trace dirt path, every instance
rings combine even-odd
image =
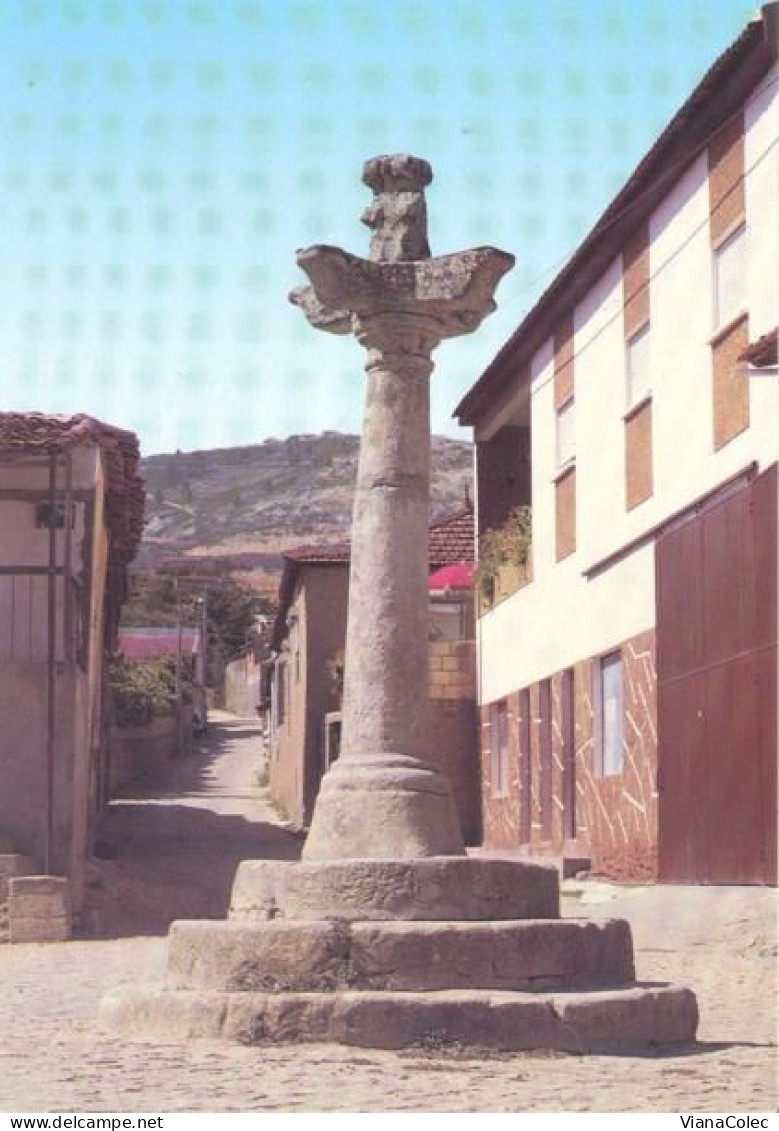
[[[0,1110],[69,1112],[278,1111],[739,1111],[772,1111],[776,1106],[776,891],[765,889],[616,888],[609,885],[567,885],[563,914],[595,916],[627,915],[634,925],[639,973],[644,980],[683,980],[697,991],[701,1008],[700,1045],[675,1056],[637,1058],[523,1055],[391,1053],[323,1046],[256,1048],[201,1042],[134,1041],[99,1029],[95,1016],[102,993],[121,983],[158,980],[163,977],[166,943],[160,935],[173,917],[223,914],[236,859],[248,856],[295,856],[298,841],[280,826],[261,791],[252,784],[257,750],[252,726],[220,716],[201,755],[174,765],[154,796],[150,787],[117,806],[105,831],[105,849],[119,854],[100,863],[103,929],[124,937],[0,948]]]
[[[91,872],[90,904],[94,909],[91,934],[110,937],[167,933],[170,922],[178,918],[222,918],[226,914],[233,877],[239,860],[251,858],[297,858],[301,841],[284,827],[265,790],[256,785],[260,761],[260,739],[256,723],[217,711],[209,712],[209,729],[194,752],[170,762],[162,775],[124,790],[121,800],[112,803],[103,822],[98,850],[100,857]]]

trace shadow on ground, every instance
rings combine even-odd
[[[273,809],[266,791],[256,784],[256,770],[259,765],[259,733],[254,723],[220,716],[192,751],[166,764],[157,775],[133,783],[105,810],[90,869],[88,901],[83,933],[91,937],[118,937],[166,934],[172,921],[183,918],[224,918],[228,911],[232,884],[238,864],[245,859],[298,859],[303,837],[289,830]]]

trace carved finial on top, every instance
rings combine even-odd
[[[369,255],[370,260],[381,262],[408,261],[430,258],[430,250],[427,237],[427,216],[424,189],[432,180],[432,169],[427,161],[408,155],[377,156],[365,163],[362,180],[374,191],[375,199],[362,215],[362,221],[373,230]]]

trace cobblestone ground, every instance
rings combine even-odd
[[[166,922],[181,911],[200,917],[227,902],[222,887],[230,859],[231,833],[240,830],[256,855],[294,856],[297,842],[284,830],[252,781],[257,743],[250,727],[222,718],[212,733],[209,750],[176,772],[153,800],[139,792],[109,820],[107,852],[117,851],[95,875],[103,880],[100,930],[122,937],[0,947],[0,1111],[100,1112],[253,1111],[317,1112],[666,1111],[774,1111],[777,1104],[776,1013],[776,891],[765,889],[618,888],[599,884],[569,885],[563,902],[566,915],[626,915],[633,924],[641,979],[683,981],[697,992],[701,1009],[700,1044],[676,1055],[651,1057],[582,1057],[538,1054],[392,1053],[324,1046],[251,1047],[203,1042],[132,1041],[97,1027],[97,1007],[103,992],[119,983],[160,980],[164,970]],[[185,816],[182,827],[167,818],[175,811]],[[203,839],[193,846],[186,839],[199,829]],[[219,858],[212,875],[208,867],[212,856]]]

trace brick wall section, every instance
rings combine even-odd
[[[652,450],[652,401],[648,399],[631,412],[625,419],[625,463],[626,485],[626,509],[630,510],[651,496],[653,491]]]
[[[480,803],[476,693],[475,643],[471,641],[431,642],[429,657],[430,720],[429,759],[447,773],[452,786],[461,827],[466,844],[478,844],[481,839],[481,808]]]
[[[575,467],[570,467],[555,483],[556,558],[557,562],[565,558],[575,551],[576,545],[576,474]]]
[[[574,329],[572,312],[562,318],[555,329],[554,336],[554,401],[556,410],[574,395]]]
[[[593,870],[620,879],[653,879],[656,875],[657,816],[656,775],[657,764],[655,639],[653,630],[633,638],[622,645],[623,673],[623,770],[621,774],[604,778],[595,776],[592,740],[591,664],[578,665],[582,676],[576,684],[577,718],[585,731],[589,714],[589,743],[577,759],[581,823],[584,827]]]
[[[531,843],[532,851],[560,853],[565,849],[591,858],[593,871],[621,880],[644,880],[656,878],[657,856],[657,810],[656,777],[657,761],[655,637],[653,629],[623,643],[623,772],[603,779],[594,774],[592,666],[598,659],[581,661],[574,666],[573,706],[576,778],[576,843],[564,839],[562,741],[562,673],[554,673],[550,679],[552,731],[552,825],[548,836],[541,823],[540,774],[540,735],[539,684],[530,687],[532,780]],[[481,751],[484,839],[485,847],[520,848],[518,727],[520,694],[514,693],[507,697],[510,720],[509,796],[503,799],[492,799],[490,788],[490,705],[481,706]]]
[[[746,314],[712,344],[714,448],[719,449],[749,426],[749,379],[738,360],[748,345],[748,318]]]
[[[744,121],[742,113],[731,120],[715,135],[708,147],[708,171],[711,241],[715,244],[735,225],[745,212],[744,170]]]
[[[745,192],[744,121],[741,113],[716,134],[708,148],[709,221],[710,241],[713,250],[722,243],[738,226],[745,214]],[[717,450],[749,426],[749,393],[748,378],[737,360],[748,344],[748,321],[746,316],[724,330],[712,344],[712,405],[714,446]]]
[[[651,497],[653,490],[652,453],[652,403],[650,398],[632,408],[625,418],[625,506],[629,510]],[[623,252],[623,326],[626,342],[650,320],[650,245],[648,224],[643,224],[631,237]]]
[[[649,224],[644,224],[635,232],[626,245],[623,252],[623,321],[625,338],[629,338],[649,320],[650,312]]]

